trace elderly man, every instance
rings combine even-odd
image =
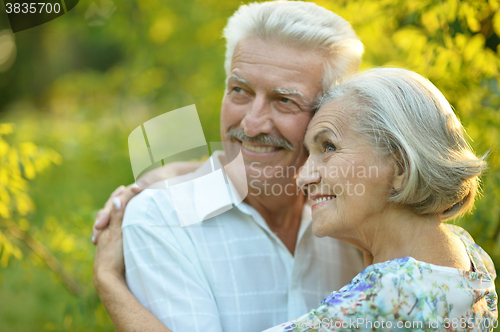
[[[119,251],[120,235],[116,228],[120,223],[124,203],[135,193],[134,189],[120,191],[114,194],[115,209],[111,215],[110,227],[101,233],[96,255],[95,278],[96,287],[117,329],[160,328],[161,322],[175,331],[258,331],[300,316],[314,307],[333,290],[338,290],[362,269],[360,253],[352,247],[330,238],[317,238],[312,235],[310,209],[303,194],[296,190],[295,175],[283,169],[299,169],[308,157],[303,141],[307,125],[314,112],[316,103],[331,84],[357,69],[362,53],[362,45],[348,23],[336,14],[312,3],[280,1],[244,5],[231,17],[224,31],[227,47],[225,65],[227,80],[221,111],[221,137],[223,141],[240,144],[249,184],[249,192],[244,202],[225,212],[200,223],[181,228],[169,190],[146,190],[132,199],[127,206],[123,222],[123,238],[126,279],[131,295],[124,283]],[[295,189],[277,196],[267,189],[264,185]],[[107,203],[107,207],[98,217],[106,222],[112,203]]]

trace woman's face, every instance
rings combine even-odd
[[[318,237],[328,236],[347,239],[351,238],[354,242],[358,242],[359,238],[376,231],[378,219],[383,217],[386,210],[389,205],[387,201],[389,192],[392,187],[392,180],[395,170],[395,164],[392,157],[381,155],[369,141],[356,132],[355,116],[357,112],[347,103],[343,103],[336,100],[323,106],[315,115],[309,124],[305,138],[305,144],[310,154],[306,163],[302,169],[297,180],[299,186],[307,190],[309,196],[313,201],[312,211],[313,221],[313,233]]]

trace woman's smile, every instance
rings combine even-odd
[[[314,211],[316,209],[326,205],[332,202],[336,197],[337,196],[331,195],[311,195],[311,197],[310,197],[313,201],[314,203],[311,208]]]

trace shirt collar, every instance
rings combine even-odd
[[[193,174],[195,179],[194,184],[194,203],[197,215],[200,221],[208,219],[239,205],[241,203],[248,192],[245,169],[243,159],[241,153],[232,161],[228,164],[224,166],[219,158],[226,156],[223,151],[215,151],[209,159],[197,170]],[[230,169],[238,173],[239,177],[244,177],[244,190],[236,190],[237,185],[227,176],[226,172],[230,172]]]
[[[194,203],[196,214],[200,221],[209,219],[235,207],[240,211],[248,215],[253,215],[254,219],[258,222],[260,226],[272,233],[264,219],[260,215],[253,207],[243,202],[244,199],[248,193],[248,186],[246,182],[246,176],[243,159],[241,152],[233,161],[224,167],[220,159],[225,156],[224,151],[214,151],[211,157],[188,178],[195,180],[193,185]],[[312,221],[311,206],[310,202],[306,202],[302,210],[301,217],[298,239],[299,242],[303,235],[309,227]],[[238,183],[236,184],[227,176],[226,171],[230,172],[233,170],[232,174],[236,173]],[[220,185],[223,177],[225,185]],[[244,179],[244,189],[242,185],[242,176]],[[260,218],[256,217],[258,214]]]

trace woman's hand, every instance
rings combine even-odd
[[[125,269],[123,251],[122,223],[125,207],[122,202],[127,202],[139,192],[143,189],[132,186],[126,190],[115,191],[110,199],[110,210],[109,223],[107,227],[101,231],[99,244],[97,245],[94,262],[94,285],[99,293],[101,284],[110,278],[121,281],[125,284],[125,276],[124,278]]]
[[[112,208],[109,225],[101,232],[100,237],[101,240],[97,246],[95,255],[94,266],[94,283],[97,290],[99,293],[100,287],[105,279],[110,278],[115,278],[124,282],[125,284],[125,279],[124,275],[125,271],[123,251],[123,243],[121,226],[123,218],[123,205],[119,195],[112,198]]]
[[[112,198],[112,208],[110,212],[109,225],[101,232],[99,242],[96,249],[94,265],[94,284],[99,296],[107,311],[117,331],[158,331],[171,332],[168,328],[145,308],[138,301],[130,291],[126,283],[125,276],[125,270],[123,250],[123,238],[121,229],[125,205],[122,204],[123,200],[129,201],[135,194],[131,191],[122,191],[121,193]]]
[[[143,188],[141,188],[135,184],[132,184],[126,187],[122,186],[118,187],[110,196],[104,207],[98,212],[93,228],[92,242],[96,245],[98,239],[103,231],[107,228],[110,223],[111,215],[116,197],[120,202],[122,207],[126,206],[130,200],[132,198],[143,190]],[[115,214],[115,218],[121,218],[119,219],[115,220],[121,225],[123,215],[123,211],[120,216],[118,210]]]
[[[137,185],[133,184],[126,187],[122,186],[118,187],[111,195],[105,205],[97,214],[95,222],[93,226],[93,231],[92,242],[96,245],[101,232],[108,226],[108,225],[113,204],[113,200],[115,197],[119,197],[123,206],[127,205],[130,199],[136,195],[144,189],[157,182],[189,173],[194,171],[203,164],[200,162],[173,162],[151,171],[145,174],[137,180]]]

